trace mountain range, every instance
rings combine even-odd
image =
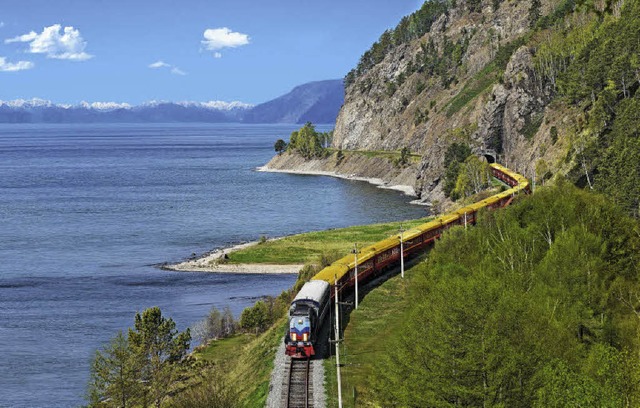
[[[56,104],[50,101],[36,98],[29,100],[0,101],[0,123],[130,123],[195,122],[215,123],[234,122],[261,123],[304,123],[308,121],[315,123],[334,123],[344,98],[343,81],[339,79],[311,82],[295,87],[292,91],[271,101],[256,105],[236,101],[232,102],[215,101],[203,102],[180,102],[152,101],[139,105],[131,105],[126,103],[104,102],[82,102],[76,105]]]

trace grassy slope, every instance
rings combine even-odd
[[[398,233],[401,224],[405,229],[427,222],[427,218],[415,220],[359,226],[300,234],[273,241],[270,241],[229,254],[229,262],[235,263],[299,264],[317,261],[320,255],[327,253],[331,254],[336,253],[341,255],[349,253],[355,242],[362,247],[372,244],[391,235]]]
[[[378,356],[385,352],[383,339],[387,338],[390,334],[402,328],[408,306],[406,299],[408,288],[412,280],[411,268],[406,270],[405,279],[398,276],[391,278],[379,287],[369,293],[359,304],[358,310],[351,313],[349,324],[346,328],[341,349],[342,383],[343,407],[361,406],[365,406],[371,399],[368,393],[368,378],[372,374],[373,364]],[[325,376],[328,408],[338,406],[336,378],[335,357],[325,360]]]
[[[273,369],[273,359],[276,351],[282,339],[282,335],[284,331],[285,319],[283,318],[262,334],[257,336],[243,334],[226,339],[211,342],[208,346],[194,353],[195,358],[229,367],[226,376],[230,383],[235,385],[241,397],[237,407],[261,407],[265,405],[269,390],[270,375]]]

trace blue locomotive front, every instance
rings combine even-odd
[[[307,358],[316,355],[315,347],[318,331],[323,322],[328,309],[329,297],[329,285],[326,281],[314,280],[306,283],[292,302],[289,311],[289,324],[287,332],[285,336],[286,354],[294,358]]]

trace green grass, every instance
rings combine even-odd
[[[378,157],[388,159],[386,160],[392,161],[400,158],[400,151],[372,150],[342,150],[345,157],[351,155],[359,155],[364,156],[368,158],[374,158]],[[423,155],[411,153],[408,155],[411,163],[419,163]],[[326,150],[331,154],[335,154],[338,150],[334,148],[327,148]]]
[[[374,243],[398,232],[400,226],[406,229],[427,222],[428,217],[416,220],[359,226],[306,233],[286,237],[278,240],[270,241],[252,246],[239,251],[230,253],[228,262],[233,263],[299,264],[316,262],[322,254],[347,254],[355,243],[363,247]]]
[[[371,292],[360,302],[358,310],[351,313],[349,324],[346,328],[340,353],[343,403],[344,407],[366,406],[373,401],[369,384],[369,378],[373,375],[374,363],[385,351],[386,345],[385,340],[393,333],[402,329],[408,309],[407,292],[413,277],[412,271],[414,267],[406,270],[404,280],[399,276],[392,278]],[[325,360],[325,384],[327,396],[327,407],[338,407],[335,357]]]
[[[240,334],[232,337],[211,342],[210,344],[194,353],[196,359],[215,364],[220,370],[224,370],[224,377],[239,390],[241,399],[236,406],[249,408],[265,406],[269,390],[270,375],[273,369],[273,361],[277,349],[282,339],[286,322],[284,316],[264,333],[259,335]]]
[[[242,349],[245,344],[254,340],[255,336],[244,334],[238,334],[228,338],[212,341],[205,347],[199,349],[194,352],[193,355],[196,359],[215,364],[224,364],[233,360],[237,355],[238,350]]]

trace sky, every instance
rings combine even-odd
[[[286,93],[296,86],[311,81],[341,78],[356,65],[359,58],[386,29],[394,27],[402,17],[418,9],[423,2],[416,0],[224,0],[3,0],[0,4],[0,100],[40,98],[63,104],[76,104],[82,101],[138,104],[148,101],[238,101],[255,104],[267,101]]]

